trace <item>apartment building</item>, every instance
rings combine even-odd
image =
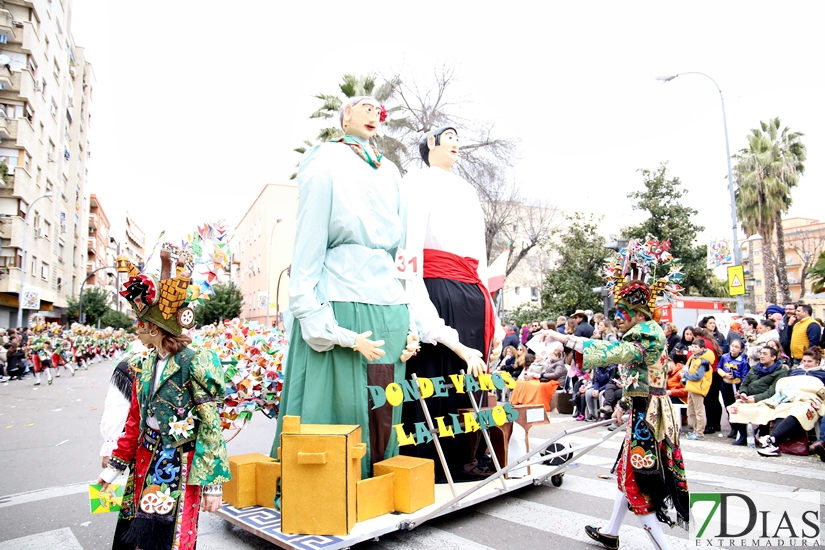
[[[812,281],[803,279],[803,270],[806,274],[808,269],[815,264],[820,253],[825,250],[825,222],[808,218],[795,217],[782,220],[785,238],[785,258],[791,299],[795,301],[804,300],[812,305],[819,314],[825,315],[825,308],[821,305],[822,298],[815,298],[810,295]],[[745,274],[746,291],[751,295],[746,297],[746,303],[750,301],[750,310],[757,313],[762,312],[771,304],[766,302],[765,293],[767,276],[764,270],[764,242],[761,236],[755,234],[741,244]]]
[[[265,323],[268,309],[271,325],[288,307],[288,268],[291,264],[297,217],[298,201],[298,189],[296,185],[267,184],[236,227],[231,239],[232,261],[231,279],[241,290],[244,300],[241,317],[253,321]]]
[[[126,211],[125,222],[125,230],[120,249],[122,254],[129,258],[134,265],[144,264],[146,260],[145,245],[145,234],[142,229],[138,226],[133,217]]]
[[[88,226],[86,280],[86,287],[93,287],[104,288],[109,285],[109,276],[105,267],[115,265],[110,261],[109,254],[110,231],[111,226],[99,199],[95,194],[90,194],[90,209]]]
[[[0,326],[16,326],[18,297],[23,290],[32,309],[24,312],[23,325],[38,307],[48,319],[66,320],[67,298],[77,294],[86,275],[89,199],[86,186],[89,157],[90,108],[94,90],[94,74],[83,49],[75,44],[70,32],[70,0],[8,0],[0,4],[0,174],[6,172],[0,187]],[[26,262],[23,266],[24,222]],[[21,268],[25,268],[23,286],[21,290]]]

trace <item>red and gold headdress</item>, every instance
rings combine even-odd
[[[656,298],[661,295],[671,301],[680,296],[683,289],[679,284],[682,280],[681,266],[676,265],[674,259],[670,253],[670,241],[659,241],[649,235],[644,241],[633,239],[611,259],[606,263],[605,270],[606,287],[610,290],[618,304],[622,304],[630,310],[641,311],[651,318],[655,318]]]

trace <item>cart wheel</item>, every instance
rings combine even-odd
[[[563,478],[564,474],[559,474],[557,475],[551,476],[551,481],[552,485],[556,487],[560,487],[563,483]]]
[[[547,461],[548,464],[555,466],[563,464],[568,461],[572,459],[572,453],[566,453],[568,454],[559,455]],[[556,453],[562,451],[567,448],[564,444],[560,443],[553,443],[548,445],[547,449],[540,454],[545,455]]]

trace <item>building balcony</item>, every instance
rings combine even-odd
[[[0,238],[9,239],[10,243],[6,246],[13,248],[20,248],[22,243],[23,223],[23,218],[16,216],[8,216],[0,218]]]
[[[0,86],[3,86],[0,89],[4,90],[11,89],[13,85],[13,79],[11,71],[5,66],[0,66]]]
[[[20,269],[15,267],[5,268],[3,274],[0,274],[0,293],[9,293],[18,294],[20,282]]]
[[[4,9],[0,9],[0,34],[4,35],[8,41],[14,41],[14,21],[12,16],[9,10]]]
[[[31,152],[33,151],[33,145],[36,138],[33,127],[27,119],[21,118],[11,119],[13,118],[5,118],[8,135],[6,139],[15,140],[18,147],[22,147]]]
[[[4,117],[0,117],[0,138],[5,139],[11,139],[12,137],[11,132],[9,128],[9,119],[3,116]]]

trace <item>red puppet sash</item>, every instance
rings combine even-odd
[[[495,332],[495,322],[491,298],[486,286],[478,277],[478,260],[467,257],[462,257],[448,252],[432,249],[424,249],[423,254],[424,259],[423,272],[423,278],[439,278],[477,285],[481,290],[485,299],[484,349],[480,350],[487,361],[491,341]]]

